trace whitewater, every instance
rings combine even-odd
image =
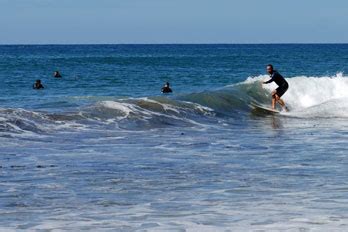
[[[335,76],[329,77],[311,77],[301,76],[289,78],[289,84],[291,87],[284,97],[284,99],[292,109],[292,112],[288,114],[291,115],[301,117],[348,117],[348,107],[347,103],[348,97],[348,78],[343,75],[343,73],[340,73]],[[250,83],[257,82],[261,80],[267,79],[267,76],[258,77],[249,79],[245,82]],[[274,90],[277,86],[274,84],[262,87],[269,91]]]

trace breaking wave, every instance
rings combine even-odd
[[[41,134],[63,129],[85,128],[102,125],[111,128],[118,128],[132,130],[142,130],[172,126],[192,126],[203,125],[207,123],[215,123],[222,118],[232,118],[246,117],[253,112],[252,102],[263,105],[270,105],[271,91],[276,88],[276,84],[262,85],[261,81],[269,78],[266,76],[250,77],[243,82],[227,86],[219,90],[196,93],[180,96],[174,98],[160,97],[119,99],[97,102],[87,107],[79,108],[70,112],[51,113],[45,112],[37,112],[21,109],[0,109],[0,133],[32,133]],[[290,88],[283,98],[291,110],[289,113],[282,112],[280,116],[304,118],[330,118],[335,117],[344,118],[348,117],[348,78],[341,74],[331,77],[313,77],[299,76],[288,79]]]
[[[315,118],[319,117],[324,118],[340,117],[344,118],[348,117],[348,78],[341,73],[340,73],[332,77],[311,77],[301,76],[290,78],[288,80],[290,86],[288,92],[282,97],[291,109],[291,112],[285,115],[300,117],[311,117]],[[250,78],[244,83],[253,85],[266,77],[264,76],[258,76],[260,77]],[[272,89],[276,88],[275,84],[263,85],[266,95],[270,93]]]

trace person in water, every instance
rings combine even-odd
[[[269,74],[271,78],[271,79],[265,82],[262,83],[264,84],[268,84],[272,82],[275,82],[278,86],[278,88],[276,90],[272,91],[272,109],[275,109],[276,102],[277,102],[281,105],[284,110],[288,111],[288,109],[285,104],[285,103],[281,98],[285,93],[288,89],[289,87],[288,83],[283,76],[273,69],[273,65],[269,64],[268,66],[267,64],[267,71]]]
[[[55,78],[61,78],[62,77],[59,71],[55,71],[53,75]]]
[[[36,81],[33,85],[33,89],[44,89],[44,87],[41,82],[41,80],[36,80]]]
[[[171,93],[172,92],[172,88],[171,90],[169,82],[166,82],[166,83],[162,89],[161,92],[164,93]]]

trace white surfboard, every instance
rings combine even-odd
[[[257,103],[251,103],[252,106],[256,109],[262,110],[265,111],[272,113],[280,113],[280,111],[264,106],[256,104]]]

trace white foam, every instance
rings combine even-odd
[[[160,105],[163,109],[165,111],[170,111],[174,112],[178,114],[180,114],[179,110],[173,106],[168,104],[162,103],[158,101],[153,100],[148,98],[140,98],[140,99],[148,102],[151,103]]]
[[[186,110],[189,108],[185,108],[180,106],[175,106],[157,101],[147,98],[139,98],[149,102],[161,105],[165,111],[170,111],[180,114],[180,110]],[[206,115],[212,115],[214,112],[214,110],[208,107],[200,105],[201,104],[185,101],[180,102],[183,103],[184,103],[192,109],[196,110]]]
[[[331,77],[327,76],[321,77],[315,77],[299,76],[285,79],[289,82],[289,89],[283,97],[284,101],[289,105],[293,112],[288,115],[305,116],[336,117],[348,117],[348,77],[343,75],[342,73],[339,73],[335,76]],[[268,80],[268,76],[265,75],[261,76],[248,78],[244,83],[250,84],[261,81]],[[267,85],[263,85],[263,87],[266,91],[270,92],[278,86],[274,83]]]
[[[100,103],[100,104],[107,108],[114,109],[118,110],[122,112],[127,116],[133,111],[133,106],[130,104],[117,102],[115,101],[104,101]]]
[[[98,103],[104,107],[117,110],[122,112],[122,116],[117,117],[117,121],[118,120],[126,118],[130,118],[130,116],[134,116],[139,120],[147,120],[151,119],[155,116],[172,118],[172,119],[180,121],[184,121],[189,123],[193,125],[203,126],[203,124],[197,122],[189,118],[180,116],[180,110],[185,110],[185,108],[178,106],[173,106],[169,104],[159,102],[151,99],[145,98],[139,98],[150,103],[151,103],[160,105],[165,112],[159,112],[155,110],[145,108],[131,103],[111,101],[103,101]],[[206,108],[202,106],[200,108],[199,105],[194,103],[188,103],[193,107],[192,109],[204,110]],[[109,119],[110,122],[114,122],[113,119]]]

